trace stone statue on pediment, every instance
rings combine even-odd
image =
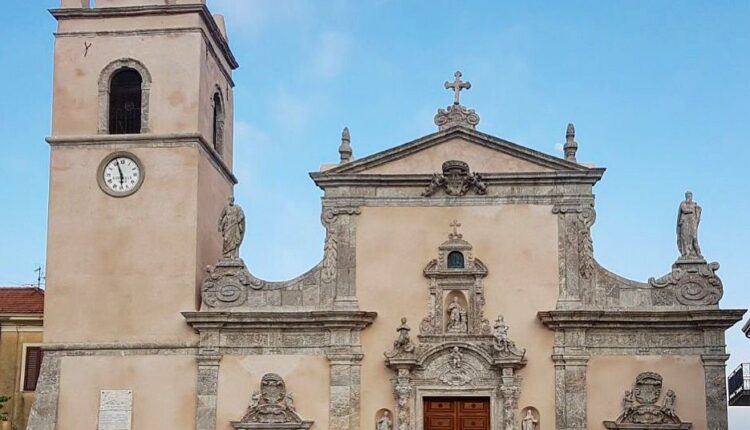
[[[703,260],[698,241],[698,229],[701,217],[702,209],[693,199],[693,194],[689,191],[685,193],[685,200],[680,204],[678,213],[677,228],[677,242],[681,260]]]
[[[224,259],[231,260],[235,260],[239,259],[239,254],[240,246],[244,238],[245,228],[245,216],[242,208],[234,203],[234,197],[228,198],[228,204],[223,210],[220,217],[218,227],[218,231],[222,234],[223,240],[222,254]]]

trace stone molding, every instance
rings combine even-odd
[[[50,136],[45,139],[52,148],[76,148],[93,146],[102,147],[109,147],[116,149],[144,147],[155,148],[172,148],[182,146],[197,146],[207,154],[209,160],[229,183],[233,185],[238,183],[237,179],[219,154],[214,149],[210,143],[206,141],[201,133],[168,133],[166,134],[120,134],[112,135],[108,134],[94,135]]]
[[[191,13],[198,13],[202,21],[225,60],[232,69],[237,69],[239,65],[232,53],[228,43],[224,37],[210,12],[204,4],[173,4],[161,6],[157,5],[116,7],[108,8],[65,8],[51,9],[50,13],[59,21],[65,19],[98,19],[114,17],[126,17],[156,15],[175,15]]]
[[[124,68],[129,68],[138,72],[142,79],[141,88],[141,122],[140,129],[142,134],[146,134],[150,132],[149,121],[150,91],[152,82],[152,78],[148,69],[141,61],[131,58],[121,58],[111,62],[101,70],[98,82],[98,101],[99,105],[98,116],[98,133],[104,135],[109,134],[110,98],[110,86],[113,75],[118,71]]]

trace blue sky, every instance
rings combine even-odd
[[[322,255],[323,230],[319,221],[320,193],[306,174],[323,163],[336,161],[341,128],[349,125],[356,158],[382,150],[434,131],[433,114],[453,100],[442,85],[458,68],[473,86],[461,99],[481,115],[480,130],[558,156],[568,121],[576,123],[579,159],[609,169],[596,188],[598,217],[593,229],[596,259],[606,267],[637,281],[665,274],[676,257],[675,232],[676,209],[685,190],[691,189],[704,210],[700,241],[706,257],[723,265],[719,272],[725,285],[724,308],[744,308],[750,304],[750,286],[746,280],[750,252],[748,162],[750,158],[750,1],[642,1],[490,2],[408,1],[272,1],[208,0],[213,13],[225,13],[232,47],[241,65],[235,74],[235,159],[238,201],[248,214],[249,226],[243,256],[256,275],[275,280],[292,277],[314,265]],[[54,20],[46,11],[56,0],[6,0],[0,22],[0,71],[5,99],[0,105],[0,133],[5,151],[0,160],[0,193],[4,202],[0,217],[0,285],[34,282],[34,267],[44,263],[49,150],[43,138],[49,134]],[[743,338],[738,325],[728,332],[731,371],[740,360],[750,361],[750,340]],[[750,423],[750,413],[733,409],[734,424],[742,414]]]

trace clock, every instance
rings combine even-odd
[[[128,196],[134,193],[139,189],[143,182],[145,174],[142,163],[135,155],[127,152],[115,152],[104,158],[100,164],[97,175],[97,180],[101,189],[106,193],[114,197],[123,197]]]

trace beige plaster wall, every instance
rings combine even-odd
[[[410,155],[410,156],[366,170],[361,173],[372,174],[433,174],[441,171],[443,161],[459,159],[468,164],[472,172],[486,173],[491,172],[501,172],[505,173],[550,171],[551,169],[537,165],[483,146],[461,139],[456,138]]]
[[[706,415],[704,373],[700,357],[668,356],[594,356],[588,361],[587,396],[588,401],[587,426],[589,430],[604,429],[603,421],[616,419],[622,412],[622,400],[625,391],[632,389],[635,379],[639,373],[647,371],[658,372],[663,378],[662,400],[668,389],[674,390],[677,396],[676,411],[681,420],[693,423],[693,429],[707,429]]]
[[[382,408],[395,409],[390,380],[392,372],[384,366],[383,352],[391,348],[399,318],[406,315],[412,328],[412,338],[416,340],[419,322],[428,314],[428,282],[422,271],[426,264],[437,256],[439,245],[447,239],[452,219],[460,220],[463,237],[474,246],[473,254],[487,265],[489,273],[484,282],[486,299],[485,316],[492,321],[502,313],[510,328],[510,335],[527,353],[528,365],[519,373],[523,378],[519,407],[533,406],[540,410],[543,422],[554,423],[554,371],[550,356],[553,344],[553,334],[537,321],[536,312],[555,308],[558,292],[557,219],[549,206],[533,205],[503,205],[499,206],[403,208],[364,208],[357,220],[357,291],[361,309],[378,312],[378,318],[362,335],[365,356],[362,365],[362,403],[361,424],[363,428],[370,428],[377,411]]]
[[[252,392],[259,390],[261,377],[267,373],[277,373],[284,379],[287,391],[293,393],[295,407],[303,419],[315,421],[312,430],[327,430],[329,409],[329,383],[330,373],[328,359],[324,356],[275,355],[255,356],[232,356],[228,355],[223,357],[220,367],[216,430],[233,430],[229,422],[241,419],[250,403]]]
[[[123,357],[109,356],[63,357],[61,363],[61,374],[57,430],[97,429],[97,424],[100,390],[133,390],[132,429],[190,429],[195,427],[196,390],[197,370],[194,357],[190,356],[170,355],[156,356],[129,356]]]
[[[142,161],[146,174],[140,191],[126,198],[112,198],[99,188],[96,175],[99,164],[114,149],[99,147],[52,148],[48,232],[47,289],[45,311],[45,341],[50,342],[134,342],[191,340],[197,338],[179,312],[195,309],[197,224],[198,168],[200,155],[198,147],[157,148],[153,147],[135,147],[128,149]]]
[[[42,328],[38,326],[31,327],[0,323],[0,396],[7,396],[11,397],[0,412],[7,412],[10,423],[20,429],[25,428],[26,423],[34,396],[34,392],[22,392],[21,378],[24,371],[23,364],[23,357],[25,345],[30,344],[38,344],[42,342]]]
[[[123,58],[131,58],[140,61],[148,70],[152,78],[149,101],[149,129],[151,133],[181,133],[198,132],[199,88],[203,39],[199,33],[174,33],[125,36],[119,35],[115,36],[99,35],[95,37],[80,36],[74,37],[58,37],[55,42],[55,59],[52,126],[52,134],[56,136],[97,134],[99,121],[99,81],[102,70],[113,61]],[[84,57],[84,43],[92,43]]]

